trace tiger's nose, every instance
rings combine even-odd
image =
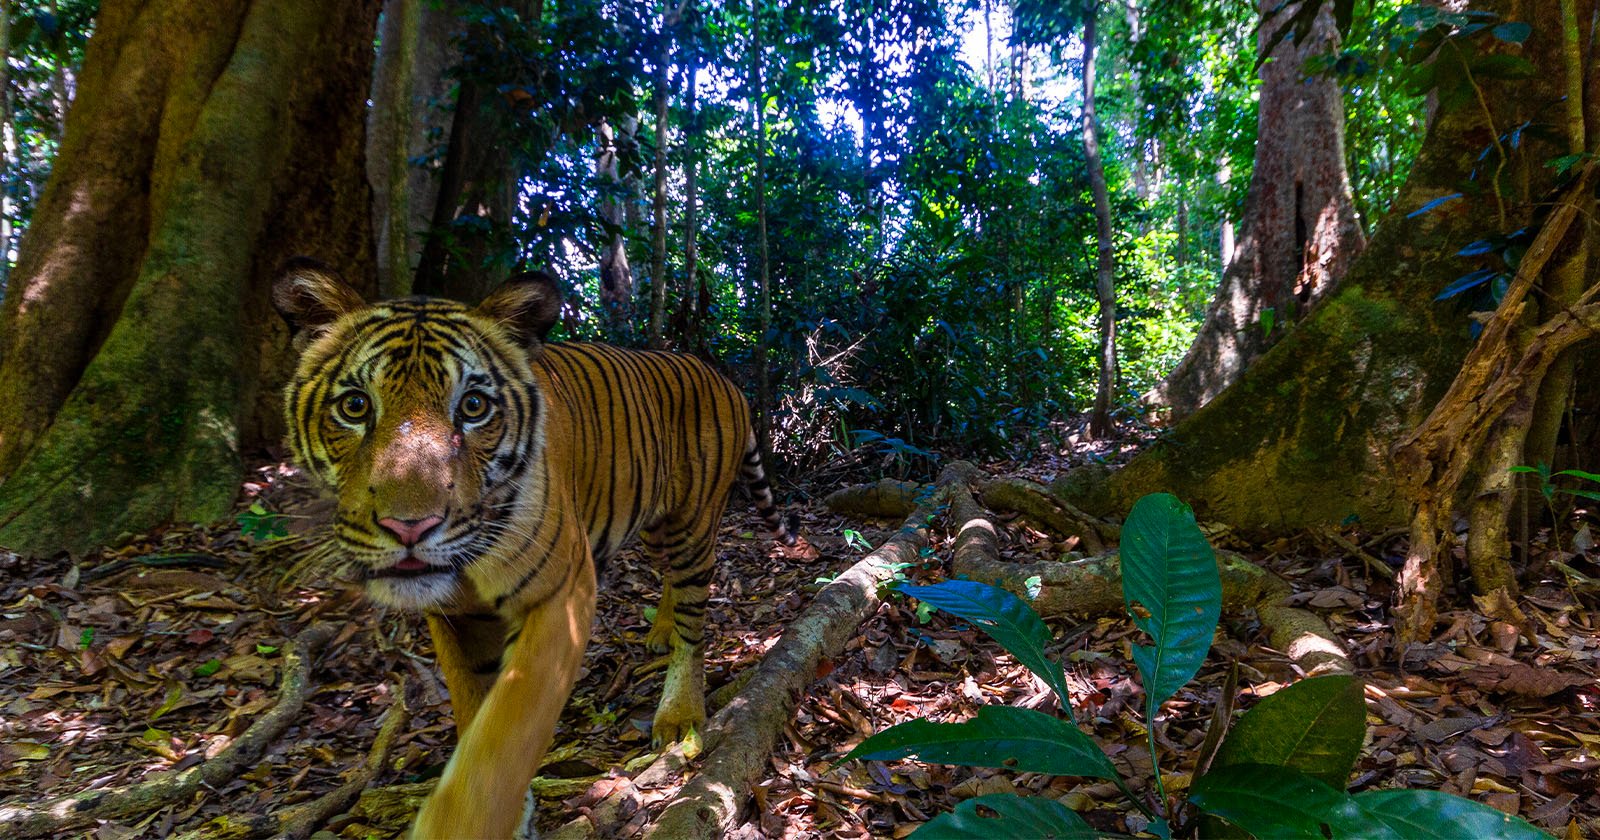
[[[402,545],[409,548],[419,542],[431,531],[444,522],[443,516],[432,515],[424,518],[413,520],[389,518],[382,518],[378,520],[378,524],[395,535]]]

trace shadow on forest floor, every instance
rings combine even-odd
[[[174,530],[87,558],[26,565],[0,552],[5,580],[0,596],[0,806],[139,781],[159,771],[193,766],[216,754],[275,701],[285,641],[313,622],[335,622],[340,629],[312,671],[319,688],[261,761],[224,785],[173,808],[84,831],[99,840],[179,834],[220,815],[271,812],[321,796],[363,763],[397,685],[407,683],[414,716],[396,740],[375,788],[436,775],[453,742],[453,724],[421,620],[371,608],[346,586],[313,587],[284,575],[299,537],[256,544],[234,530]],[[1293,582],[1298,600],[1328,618],[1367,680],[1369,734],[1353,787],[1425,787],[1468,795],[1558,832],[1574,822],[1586,836],[1600,836],[1600,698],[1593,683],[1540,696],[1526,666],[1593,672],[1600,657],[1600,629],[1564,588],[1532,587],[1522,605],[1539,640],[1504,654],[1505,636],[1474,615],[1460,613],[1427,664],[1407,675],[1394,668],[1388,625],[1389,583],[1356,561],[1307,541],[1243,547],[1213,533],[1218,546],[1240,550]],[[1111,784],[913,763],[832,762],[870,733],[909,718],[964,719],[986,702],[1045,708],[1052,700],[1042,685],[969,626],[938,613],[925,623],[896,597],[861,627],[842,657],[824,664],[755,792],[740,838],[901,837],[930,816],[973,794],[1017,791],[1098,803],[1086,816],[1100,829],[1135,831]],[[559,824],[614,789],[652,756],[648,729],[663,671],[642,643],[658,583],[635,548],[604,570],[593,643],[545,768],[541,814],[546,827]],[[804,531],[823,556],[812,562],[771,557],[757,520],[737,498],[722,528],[720,565],[709,618],[708,685],[713,694],[760,657],[807,602],[819,578],[846,569],[862,553],[844,542],[848,527],[876,546],[895,524],[849,522],[817,509],[804,511]],[[1139,704],[1127,622],[1054,623],[1077,715],[1128,778],[1148,778],[1146,736],[1126,710]],[[1250,621],[1226,617],[1211,659],[1196,681],[1169,703],[1157,735],[1170,791],[1180,791],[1229,662],[1239,662],[1245,706],[1298,677],[1285,655],[1258,644]],[[343,838],[398,836],[402,819],[362,803],[323,826]],[[269,466],[254,487],[274,510],[317,512],[298,480]],[[1008,554],[1032,561],[1060,556],[1061,543],[1015,522],[1002,538]],[[674,790],[639,791],[636,830]],[[1366,549],[1387,559],[1398,547],[1379,536]]]

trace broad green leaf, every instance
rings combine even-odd
[[[1365,819],[1349,794],[1289,767],[1257,764],[1242,764],[1216,768],[1193,782],[1187,799],[1206,813],[1219,817],[1259,838],[1313,838],[1317,839],[1355,837],[1401,840],[1401,835]]]
[[[1214,552],[1196,524],[1191,510],[1171,494],[1149,494],[1136,502],[1124,526],[1120,551],[1124,602],[1136,625],[1153,639],[1153,646],[1134,645],[1133,657],[1144,681],[1147,719],[1153,721],[1156,709],[1196,674],[1210,648],[1220,614],[1221,583]]]
[[[975,718],[959,723],[934,723],[923,718],[896,725],[863,741],[843,759],[892,760],[914,756],[925,762],[1012,769],[1019,771],[1117,780],[1116,770],[1094,742],[1071,722],[1029,709],[993,705],[980,707]]]
[[[973,581],[951,580],[928,586],[897,585],[899,591],[968,621],[991,637],[1054,690],[1061,708],[1071,715],[1070,702],[1062,666],[1044,653],[1052,636],[1041,618],[1027,603],[1005,589]]]
[[[1454,837],[1495,838],[1499,840],[1549,840],[1550,836],[1520,818],[1465,798],[1433,790],[1368,790],[1351,797],[1364,815],[1402,837]]]
[[[1407,214],[1406,218],[1413,218],[1425,214],[1439,206],[1447,202],[1463,197],[1462,193],[1456,192],[1431,200],[1412,212]]]
[[[953,811],[939,815],[914,831],[911,836],[915,840],[967,840],[977,837],[993,840],[1016,837],[1020,840],[1042,840],[1046,838],[1057,838],[1090,840],[1100,836],[1073,811],[1057,801],[1041,797],[1024,797],[1013,794],[992,794],[966,800],[958,804]],[[995,814],[990,817],[980,812],[980,806]]]
[[[1515,21],[1502,23],[1493,27],[1492,34],[1498,39],[1508,43],[1521,44],[1531,35],[1531,25],[1525,22]]]
[[[1241,717],[1228,734],[1212,767],[1246,764],[1284,765],[1301,771],[1337,789],[1343,789],[1359,754],[1365,732],[1366,712],[1362,682],[1346,674],[1307,678],[1267,697]]]

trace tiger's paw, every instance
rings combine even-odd
[[[645,638],[645,642],[649,650],[656,653],[664,653],[674,648],[673,641],[675,630],[675,619],[669,614],[663,622],[662,614],[658,613],[656,618]]]
[[[679,744],[684,757],[691,759],[696,757],[703,751],[703,741],[700,733],[703,726],[703,719],[699,724],[687,723],[680,725],[664,726],[659,717],[652,726],[652,740],[654,750],[663,750],[675,744]]]

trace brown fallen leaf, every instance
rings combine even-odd
[[[1467,682],[1480,690],[1513,694],[1526,697],[1540,698],[1549,696],[1571,687],[1591,683],[1594,679],[1586,675],[1565,673],[1549,669],[1538,669],[1521,663],[1481,665],[1461,672],[1460,676]]]

